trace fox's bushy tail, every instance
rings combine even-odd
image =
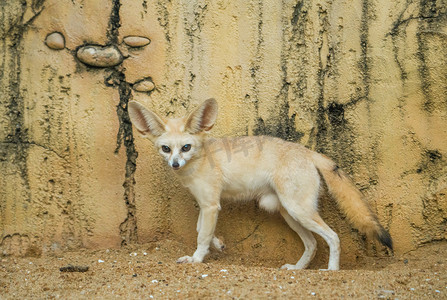
[[[329,191],[335,198],[339,206],[353,224],[358,229],[369,237],[373,237],[392,250],[393,248],[392,239],[390,235],[379,222],[377,216],[371,209],[368,204],[363,198],[362,194],[344,172],[331,160],[327,157],[321,154],[315,152],[313,155],[313,162],[323,176]]]

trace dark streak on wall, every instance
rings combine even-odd
[[[426,194],[421,200],[423,206],[422,215],[425,221],[429,226],[425,233],[420,235],[419,239],[421,243],[426,243],[435,240],[443,240],[447,227],[447,212],[439,202],[444,200],[447,192],[447,188],[446,188],[435,174],[445,174],[447,170],[447,162],[441,153],[436,149],[426,149],[423,153],[417,172],[424,174],[423,179],[428,188]],[[424,228],[418,228],[416,225],[415,228],[422,232]]]
[[[264,44],[263,35],[263,11],[262,2],[259,2],[259,9],[258,36],[257,52],[256,53],[257,62],[254,62],[250,70],[254,83],[255,108],[258,115],[253,133],[255,135],[265,135],[279,137],[285,140],[296,142],[299,142],[304,135],[304,133],[297,131],[295,123],[296,113],[290,114],[290,101],[294,100],[289,98],[290,89],[294,89],[288,81],[288,48],[288,43],[284,42],[281,51],[282,86],[276,98],[276,103],[278,103],[278,112],[267,118],[264,118],[259,116],[258,92],[256,88],[258,84],[257,75],[263,58],[262,49]],[[294,8],[294,12],[292,16],[291,23],[294,29],[298,29],[296,25],[300,18],[303,2],[299,1]],[[294,34],[300,35],[302,32],[294,32]]]
[[[9,53],[11,56],[4,55],[3,59],[7,58],[9,60],[4,62],[5,67],[3,73],[6,69],[9,73],[9,81],[7,84],[9,88],[5,92],[8,123],[8,133],[4,141],[0,141],[2,145],[1,160],[11,161],[20,173],[26,194],[26,201],[30,202],[31,195],[29,189],[28,169],[27,165],[28,149],[30,145],[27,130],[25,126],[24,117],[25,104],[21,88],[21,56],[23,36],[27,28],[28,24],[23,24],[23,17],[27,8],[26,2],[21,4],[19,13],[16,24],[9,24],[10,30],[6,33],[2,43],[3,53]],[[1,20],[2,26],[9,21],[7,18],[8,14],[14,12],[3,12],[5,18]],[[9,9],[7,5],[1,9]],[[14,7],[9,7],[12,11]],[[0,80],[4,80],[3,75]]]
[[[285,140],[295,142],[299,142],[304,134],[296,130],[295,125],[295,119],[296,115],[295,113],[289,117],[289,105],[286,98],[283,105],[280,106],[279,114],[274,117],[270,118],[266,120],[260,117],[257,120],[256,126],[253,131],[254,135],[263,135],[279,137]],[[287,94],[287,85],[284,89],[284,94]]]
[[[435,0],[421,0],[420,5],[420,17],[417,36],[418,51],[417,56],[419,60],[419,71],[422,88],[422,92],[424,95],[425,100],[423,104],[423,109],[427,111],[428,113],[432,113],[434,109],[434,100],[431,95],[430,69],[427,63],[427,54],[429,53],[428,42],[423,32],[430,28],[435,21],[438,16],[437,1]]]
[[[28,164],[29,148],[31,144],[29,140],[28,130],[25,126],[25,101],[21,84],[21,54],[23,51],[23,37],[29,26],[40,13],[40,11],[35,13],[25,24],[24,17],[27,7],[27,3],[23,2],[14,6],[0,5],[0,23],[3,28],[1,32],[1,50],[2,58],[0,76],[0,87],[2,94],[0,103],[6,107],[4,124],[7,134],[4,140],[0,140],[0,169],[5,170],[9,170],[9,173],[20,173],[21,184],[17,186],[18,195],[23,198],[16,202],[13,208],[14,212],[21,210],[29,211],[31,200],[30,181],[29,177]],[[33,242],[32,245],[27,235],[15,234],[3,236],[0,242],[0,247],[9,254],[19,252],[23,255],[34,255],[31,249],[38,249]],[[5,219],[5,204],[0,202],[0,208],[3,207],[0,211],[2,215],[0,219]],[[43,2],[37,3],[32,7],[39,8]],[[5,184],[0,181],[0,185]]]
[[[263,30],[263,23],[262,19],[263,15],[262,8],[262,2],[259,2],[257,7],[258,11],[257,35],[256,48],[254,59],[250,63],[249,71],[250,73],[250,77],[252,81],[252,87],[250,93],[245,96],[247,100],[251,98],[257,115],[259,115],[259,82],[260,80],[258,74],[263,56],[262,49],[264,41],[262,32]]]

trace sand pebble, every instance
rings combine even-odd
[[[50,48],[56,50],[61,50],[65,48],[65,39],[63,35],[61,33],[57,32],[53,32],[53,33],[48,34],[45,40],[45,44]]]
[[[137,36],[128,36],[123,39],[123,40],[126,45],[136,48],[141,47],[148,45],[151,41],[151,40],[145,37]]]
[[[78,59],[85,64],[96,67],[112,67],[117,65],[121,63],[123,59],[121,52],[114,46],[107,46],[87,45],[78,49],[77,54]]]

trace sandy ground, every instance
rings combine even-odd
[[[0,299],[110,299],[114,298],[127,299],[265,299],[347,299],[447,299],[447,242],[432,243],[404,255],[387,258],[366,258],[353,269],[335,272],[314,270],[288,271],[272,267],[276,262],[262,262],[255,258],[247,260],[224,254],[212,254],[204,264],[176,264],[175,259],[191,250],[174,241],[167,240],[162,242],[134,246],[118,250],[85,251],[62,253],[58,255],[34,258],[2,257],[0,267]]]

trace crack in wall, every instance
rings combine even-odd
[[[135,192],[134,188],[136,181],[135,182],[136,161],[138,154],[135,148],[132,126],[127,110],[129,101],[131,98],[131,85],[126,80],[124,72],[121,65],[113,68],[111,74],[105,80],[106,86],[112,86],[117,88],[119,93],[119,102],[116,110],[119,123],[119,129],[117,135],[117,143],[115,153],[118,153],[123,144],[126,152],[125,179],[123,184],[124,192],[123,196],[127,211],[126,219],[120,224],[119,228],[123,246],[132,243],[136,243],[138,239],[136,213],[136,209]],[[121,27],[120,12],[121,3],[120,0],[113,0],[112,5],[112,10],[110,15],[108,31],[107,32],[108,42],[113,45],[118,46],[119,27]]]
[[[233,245],[235,246],[242,243],[243,242],[248,239],[252,236],[253,236],[260,226],[260,224],[256,224],[254,228],[249,234],[245,236],[241,239],[237,241],[235,241]]]

